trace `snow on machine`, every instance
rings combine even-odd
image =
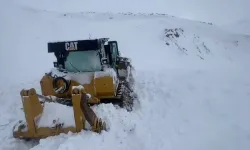
[[[25,116],[25,121],[20,121],[13,127],[13,135],[15,138],[26,139],[38,139],[56,135],[63,133],[67,133],[70,131],[74,133],[79,132],[82,130],[90,130],[99,133],[103,130],[106,130],[106,123],[101,118],[97,117],[96,113],[91,109],[91,105],[103,103],[112,103],[117,104],[131,112],[136,95],[133,91],[133,84],[134,82],[132,74],[133,68],[129,59],[125,57],[121,57],[118,49],[118,45],[116,41],[111,41],[107,38],[101,38],[99,39],[93,39],[73,41],[53,42],[48,43],[48,53],[54,53],[57,60],[54,64],[54,68],[43,76],[40,82],[41,90],[42,94],[38,94],[34,88],[28,90],[24,89],[20,92]]]

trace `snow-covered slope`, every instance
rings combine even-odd
[[[69,0],[31,0],[20,0],[22,1],[15,0],[23,6],[26,6],[41,10],[46,10],[60,12],[64,13],[67,12],[81,12],[85,11],[96,12],[111,12],[118,13],[123,12],[146,13],[165,13],[176,16],[188,19],[210,22],[220,25],[226,24],[240,20],[248,18],[249,20],[249,16],[250,10],[247,8],[250,4],[250,0],[239,0],[235,1],[231,0],[221,0],[219,5],[217,0],[161,0]]]
[[[250,72],[247,68],[250,64],[250,37],[246,35],[233,34],[225,31],[213,25],[192,21],[180,19],[163,14],[114,13],[74,12],[68,13],[35,8],[29,5],[9,1],[0,6],[1,13],[0,36],[0,66],[1,70],[0,83],[0,149],[6,150],[19,149],[30,149],[34,150],[47,149],[58,149],[62,150],[71,149],[148,149],[201,150],[222,149],[233,150],[237,149],[246,150],[250,149],[250,121],[249,117],[250,111]],[[25,142],[12,138],[12,126],[20,119],[24,119],[19,91],[23,88],[35,87],[39,92],[39,78],[53,66],[54,56],[47,53],[47,41],[85,39],[90,38],[108,37],[118,42],[122,55],[130,57],[136,69],[136,88],[139,95],[140,105],[136,107],[134,112],[129,113],[110,104],[95,106],[94,110],[109,124],[110,130],[99,135],[91,132],[82,132],[78,134],[70,134],[51,137],[35,142]]]
[[[250,35],[250,19],[248,19],[250,18],[246,19],[232,23],[221,26],[224,29],[229,31],[229,32],[241,34],[248,35]]]

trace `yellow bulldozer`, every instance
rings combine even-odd
[[[90,130],[99,133],[103,130],[107,130],[105,121],[97,117],[96,113],[91,108],[92,105],[103,103],[111,103],[116,104],[128,111],[132,111],[134,102],[136,98],[136,94],[134,91],[134,80],[132,72],[134,70],[129,59],[120,55],[117,41],[109,41],[109,38],[99,38],[97,39],[91,39],[72,41],[50,42],[48,44],[48,53],[54,53],[56,60],[54,63],[54,67],[41,78],[40,82],[41,90],[41,94],[38,94],[34,88],[28,89],[23,89],[20,93],[23,106],[23,110],[25,115],[25,120],[19,120],[13,128],[13,137],[21,139],[39,139],[70,132],[76,133],[85,130]]]

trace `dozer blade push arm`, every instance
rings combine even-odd
[[[86,94],[83,94],[81,98],[80,106],[82,111],[85,116],[86,119],[91,126],[94,126],[94,122],[97,118],[97,117],[93,110],[89,107],[87,102],[88,100],[88,98]]]
[[[74,88],[72,90],[73,95],[72,98],[73,102],[73,106],[75,110],[80,109],[81,112],[86,121],[88,122],[91,127],[91,130],[95,132],[99,133],[103,130],[106,130],[106,123],[104,122],[99,118],[97,116],[93,110],[89,107],[88,101],[89,99],[86,92],[85,93],[84,89]],[[77,122],[78,122],[82,120],[78,120],[78,116],[77,118],[75,118]],[[77,114],[81,113],[79,111],[75,113]],[[84,123],[83,121],[82,123]],[[75,123],[77,124],[79,123]]]
[[[91,126],[93,131],[98,132],[98,133],[102,131],[102,130],[106,130],[106,126],[105,122],[102,122],[102,120],[96,116],[95,112],[89,107],[88,102],[88,98],[86,93],[84,93],[81,98],[80,106],[83,113],[87,121]]]

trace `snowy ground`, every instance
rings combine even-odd
[[[230,33],[213,25],[180,19],[161,14],[133,14],[61,12],[38,9],[30,5],[18,4],[11,1],[0,6],[1,13],[0,44],[0,67],[2,71],[0,81],[0,150],[21,150],[30,149],[34,150],[49,149],[58,149],[62,150],[71,149],[131,149],[142,150],[146,149],[201,150],[220,150],[224,149],[231,150],[239,149],[244,150],[250,149],[250,72],[248,68],[250,64],[250,36]],[[25,117],[21,109],[20,89],[34,87],[39,91],[39,80],[43,73],[51,68],[55,59],[52,55],[47,53],[47,42],[65,40],[84,39],[89,37],[93,38],[106,37],[117,40],[122,54],[131,58],[136,69],[136,89],[139,95],[140,104],[132,114],[108,104],[94,107],[95,111],[110,125],[110,132],[104,132],[100,135],[90,132],[82,132],[78,134],[65,134],[44,139],[37,142],[26,142],[14,139],[12,135],[12,128],[16,121]]]

